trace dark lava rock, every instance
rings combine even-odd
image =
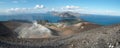
[[[0,36],[9,37],[15,37],[17,34],[12,30],[4,25],[5,24],[0,23]]]

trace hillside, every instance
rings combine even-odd
[[[76,34],[81,32],[86,31],[93,29],[101,27],[101,25],[93,24],[93,23],[89,23],[89,22],[80,22],[80,23],[72,24],[72,25],[65,25],[64,23],[62,24],[62,23],[59,23],[60,25],[48,26],[48,28],[49,28],[56,31],[60,36],[64,36],[65,35],[66,36],[66,35],[73,35],[73,34]],[[60,25],[61,25],[61,26]],[[57,27],[56,27],[57,26]]]
[[[95,28],[102,27],[100,25],[97,25],[97,24],[92,24],[93,23],[81,22],[81,23],[72,24],[72,25],[65,25],[66,23],[58,23],[58,24],[49,23],[49,24],[47,22],[44,22],[44,24],[41,25],[44,26],[50,30],[53,31],[51,33],[54,36],[64,36],[65,35],[66,36],[67,35],[68,36],[68,35],[73,35],[73,34],[76,34],[84,31],[87,31],[87,30],[95,29]],[[31,34],[32,37],[33,33],[37,33],[38,34],[38,36],[36,35],[35,39],[37,37],[39,37],[40,39],[41,37],[40,38],[38,33],[39,31],[37,30],[38,28],[39,30],[44,31],[44,30],[41,30],[42,28],[40,28],[38,26],[36,27],[33,26],[32,23],[25,23],[25,22],[16,22],[16,21],[2,22],[1,24],[2,24],[1,26],[3,26],[4,25],[7,28],[12,31],[11,31],[16,33],[17,32],[18,35],[19,35],[19,32],[25,32],[26,33],[27,32],[28,33],[28,36],[30,33],[28,33],[28,31],[31,32],[32,34]],[[3,29],[7,31],[7,29]],[[18,30],[18,31],[15,30]],[[1,30],[2,31],[2,29]],[[32,30],[30,31],[30,30]],[[33,31],[33,33],[32,32]],[[35,32],[35,31],[37,31]],[[9,31],[8,31],[9,32]],[[26,31],[26,32],[25,32]],[[47,33],[46,33],[47,34]],[[49,36],[49,35],[48,36]]]
[[[0,45],[1,43],[0,47],[3,48],[8,48],[6,47],[13,48],[120,48],[120,39],[119,35],[120,37],[119,31],[120,33],[120,25],[114,25],[110,26],[106,26],[94,29],[87,31],[72,35],[68,36],[64,36],[52,38],[44,39],[45,38],[41,39],[23,39],[11,38],[7,38],[1,37],[0,40]]]

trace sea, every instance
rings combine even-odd
[[[85,15],[81,16],[80,17],[80,18],[88,22],[90,22],[101,25],[107,25],[120,24],[120,16],[116,16],[106,15],[91,15],[83,16]]]
[[[41,14],[35,13],[37,14],[24,14],[10,15],[0,15],[0,21],[4,21],[15,20],[26,20],[30,21],[37,20],[46,20],[50,22],[55,23],[59,22],[62,18],[58,16],[54,16],[49,14]],[[120,24],[120,16],[116,16],[104,15],[93,15],[89,14],[91,15],[82,15],[78,16],[79,18],[87,22],[89,22],[101,25],[107,25]]]

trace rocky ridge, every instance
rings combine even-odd
[[[41,39],[23,39],[11,38],[7,38],[1,37],[0,42],[1,45],[0,46],[2,48],[8,48],[6,47],[13,48],[22,48],[20,47],[25,48],[120,48],[120,39],[119,35],[120,37],[119,31],[120,33],[120,25],[118,24],[119,25],[106,26],[94,29],[88,31],[82,32],[81,33],[68,36],[64,36],[52,38],[44,39],[45,38]]]

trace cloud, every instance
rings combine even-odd
[[[45,6],[43,5],[37,5],[33,6],[33,8],[11,8],[6,10],[7,13],[24,13],[35,12],[33,13],[38,12],[36,13],[41,12],[54,11],[65,12],[63,11],[68,11],[81,13],[88,14],[95,14],[108,15],[120,15],[120,12],[119,11],[107,10],[99,10],[86,8],[81,8],[83,7],[77,6],[69,5],[57,8],[45,8]]]
[[[50,9],[53,11],[55,11],[55,8]]]
[[[25,8],[11,8],[6,10],[8,11],[6,12],[25,12],[31,9]]]
[[[10,2],[14,3],[27,3],[27,1],[25,0],[14,0]]]
[[[79,6],[68,5],[60,8],[62,9],[57,11],[63,11],[61,12],[68,11],[75,12],[87,14],[94,14],[107,15],[120,15],[120,12],[111,10],[101,10],[91,9],[91,10],[88,8],[83,8]],[[55,10],[55,9],[54,8],[54,10]]]
[[[37,11],[35,12],[39,11],[41,11],[39,10],[44,8],[44,5],[35,5],[35,7],[31,8],[11,8],[6,10],[7,13],[25,13],[30,12],[34,12]]]
[[[99,11],[95,11],[94,13],[98,14],[109,15],[120,15],[120,12],[111,10],[103,10]]]
[[[60,8],[62,9],[60,10],[65,11],[70,11],[74,12],[83,11],[84,9],[79,6],[68,5]]]
[[[36,9],[46,8],[43,6],[45,5],[37,5],[33,8]]]
[[[79,6],[67,5],[67,6],[60,8],[63,9],[70,9],[68,10],[80,9],[80,7]]]
[[[88,14],[92,14],[105,15],[118,15],[116,16],[120,15],[120,12],[119,11],[107,10],[92,10],[84,9],[86,10],[79,12],[82,13]]]

